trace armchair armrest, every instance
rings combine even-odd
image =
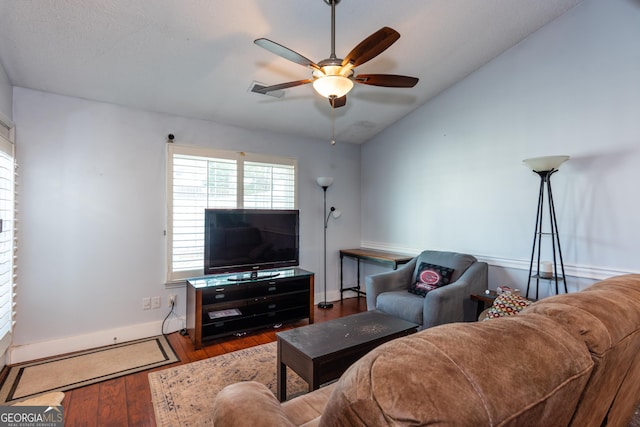
[[[383,292],[396,290],[407,289],[412,280],[412,276],[414,272],[417,260],[417,257],[395,270],[365,277],[365,284],[367,305],[367,309],[371,310],[375,309],[377,296]]]
[[[483,262],[474,262],[455,282],[429,292],[425,297],[423,312],[423,329],[442,324],[456,322],[477,320],[476,315],[476,304],[470,298],[470,294],[482,294],[488,287],[488,264]]]
[[[215,427],[238,426],[264,427],[269,426],[295,427],[293,423],[288,419],[281,406],[271,391],[263,384],[253,381],[235,383],[226,387],[218,393],[214,401],[212,417]]]

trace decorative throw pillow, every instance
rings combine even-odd
[[[429,291],[449,284],[451,276],[454,270],[450,268],[428,263],[422,262],[419,267],[415,283],[410,286],[408,290],[411,293],[424,297]]]
[[[485,320],[507,316],[515,315],[533,302],[519,295],[508,292],[497,296],[494,301],[491,308],[488,310],[484,319]]]

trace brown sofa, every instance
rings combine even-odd
[[[444,425],[477,426],[626,426],[640,397],[640,275],[625,275],[599,282],[580,292],[550,297],[533,304],[515,316],[473,323],[456,323],[438,326],[384,344],[369,353],[349,368],[337,382],[281,404],[264,385],[254,382],[238,383],[227,387],[218,394],[214,403],[214,423],[215,427],[234,426],[317,426]]]

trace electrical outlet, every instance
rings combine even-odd
[[[151,299],[148,297],[144,297],[142,301],[142,306],[143,310],[147,310],[151,308]]]
[[[158,296],[154,296],[156,297],[152,297],[151,302],[151,308],[155,309],[160,307],[160,297]]]
[[[173,294],[170,294],[168,297],[168,306],[170,307],[175,305],[177,299],[177,295]]]

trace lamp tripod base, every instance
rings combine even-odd
[[[320,302],[318,305],[318,308],[323,309],[328,309],[333,308],[333,304],[325,301],[324,302]]]

